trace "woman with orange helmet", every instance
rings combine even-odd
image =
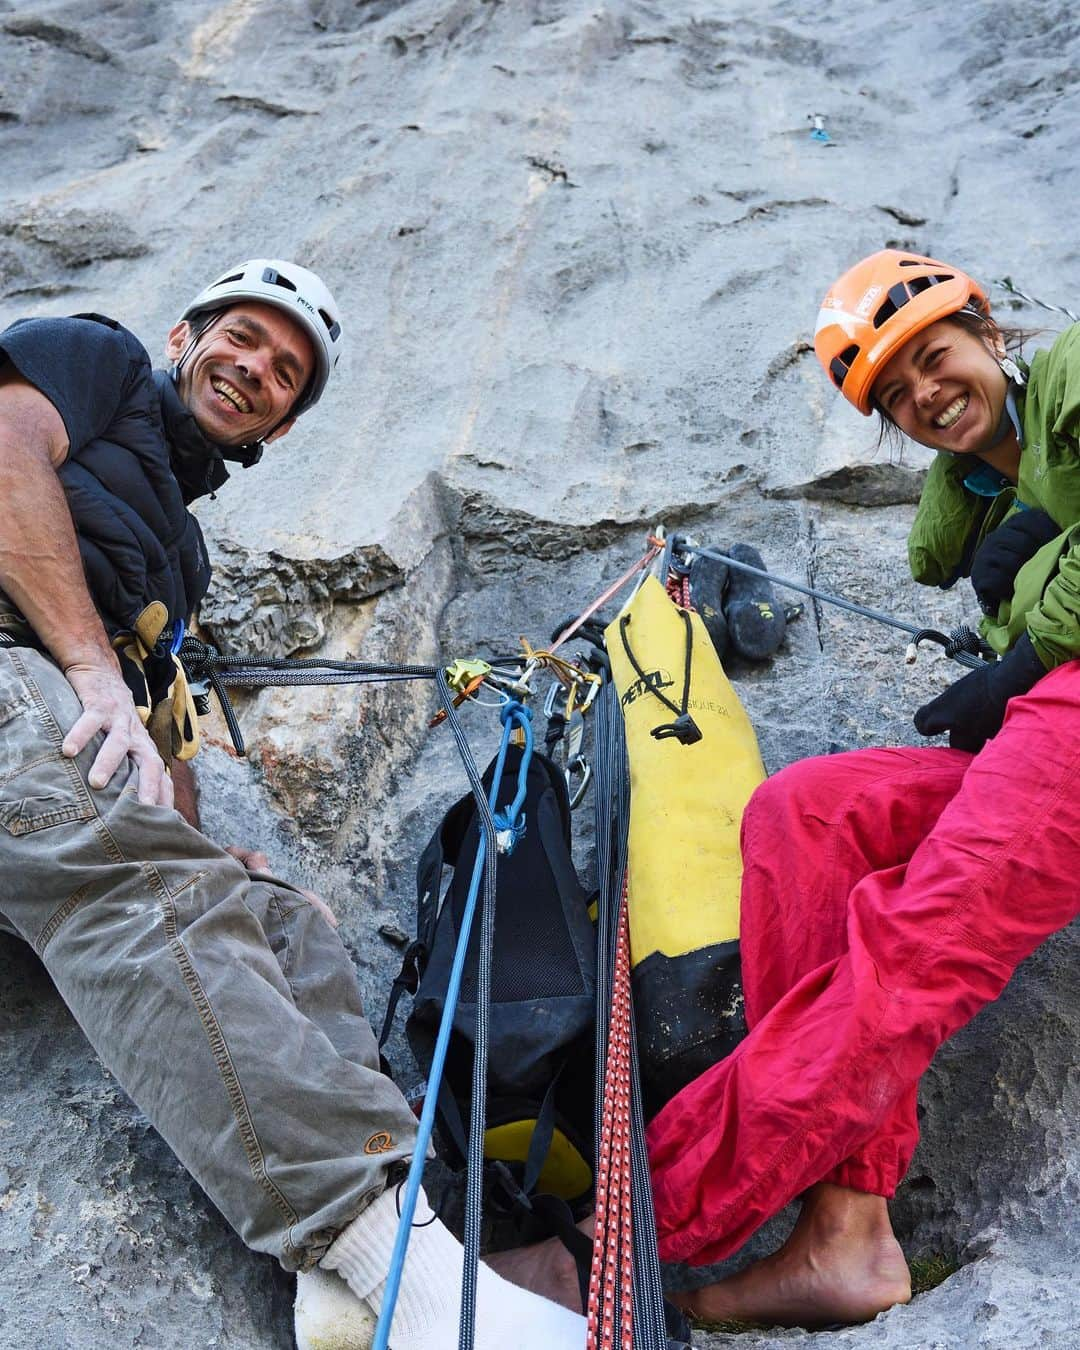
[[[1009,698],[1029,690],[1046,671],[1080,655],[1080,607],[1071,598],[1080,578],[1080,559],[1068,560],[1068,527],[1080,519],[1080,458],[1075,421],[1080,413],[1080,327],[1067,330],[1049,350],[1036,353],[1029,369],[1005,353],[1009,335],[991,320],[987,297],[977,282],[959,269],[920,255],[883,249],[844,273],[826,295],[815,328],[815,349],[823,367],[844,396],[866,416],[875,410],[886,425],[939,452],[929,474],[909,541],[909,558],[916,581],[947,587],[969,572],[984,614],[983,637],[1002,659],[962,680],[916,713],[916,727],[924,736],[948,732],[952,746],[975,751],[999,730]],[[1040,563],[1021,574],[1021,568],[1038,552]]]
[[[907,1265],[891,1228],[887,1203],[908,1168],[917,1139],[916,1084],[939,1046],[1000,992],[1021,960],[1080,912],[1080,434],[1080,324],[1024,364],[1005,354],[1009,335],[994,324],[983,288],[961,270],[924,256],[885,249],[851,268],[829,290],[818,316],[814,346],[830,379],[853,406],[939,452],[929,473],[908,542],[915,579],[944,587],[971,573],[983,611],[982,636],[1000,658],[966,675],[915,714],[921,735],[949,734],[950,746],[859,750],[795,763],[761,784],[743,818],[742,953],[748,1035],[735,1052],[682,1091],[653,1119],[648,1132],[661,1256],[703,1265],[729,1257],[764,1221],[799,1196],[803,1207],[791,1235],[775,1254],[681,1300],[701,1318],[815,1325],[864,1319],[911,1297]]]

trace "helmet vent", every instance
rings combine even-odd
[[[858,355],[861,347],[857,344],[852,344],[830,362],[829,371],[838,389],[842,389],[844,381],[852,364]]]
[[[934,275],[915,277],[909,282],[899,282],[890,288],[885,299],[876,311],[873,321],[875,328],[880,328],[900,309],[919,294],[937,284],[953,280],[953,274],[938,274]]]
[[[297,289],[296,285],[286,277],[273,268],[268,267],[263,270],[262,277],[262,281],[267,284],[279,286],[295,293]]]
[[[327,328],[331,341],[336,341],[341,332],[340,324],[334,320],[325,310],[319,309],[319,314]]]
[[[221,278],[218,282],[215,283],[215,288],[236,282],[242,280],[244,274],[241,272]]]

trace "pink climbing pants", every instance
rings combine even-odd
[[[760,1225],[810,1185],[825,1180],[890,1197],[908,1167],[918,1136],[915,1112],[917,1081],[941,1043],[1000,993],[1016,966],[1046,938],[1080,913],[1080,660],[1049,673],[1029,693],[1010,702],[1003,728],[978,755],[938,748],[864,750],[795,763],[760,786],[747,807],[743,823],[742,955],[749,1035],[735,1051],[682,1090],[652,1121],[647,1131],[662,1258],[700,1264],[718,1261],[735,1252]]]

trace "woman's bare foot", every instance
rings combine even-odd
[[[560,1239],[555,1237],[532,1245],[492,1254],[484,1258],[486,1264],[511,1283],[547,1298],[575,1312],[583,1313],[576,1262]],[[588,1238],[594,1237],[595,1217],[591,1215],[576,1225]]]
[[[787,1241],[779,1250],[732,1277],[694,1291],[672,1295],[672,1300],[703,1322],[738,1320],[762,1324],[813,1327],[837,1323],[865,1322],[893,1305],[911,1301],[909,1268],[890,1225],[885,1198],[822,1182],[807,1192],[799,1219]]]

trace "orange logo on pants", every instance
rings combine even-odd
[[[372,1135],[364,1145],[364,1154],[380,1154],[391,1150],[395,1144],[389,1132],[381,1131]]]

